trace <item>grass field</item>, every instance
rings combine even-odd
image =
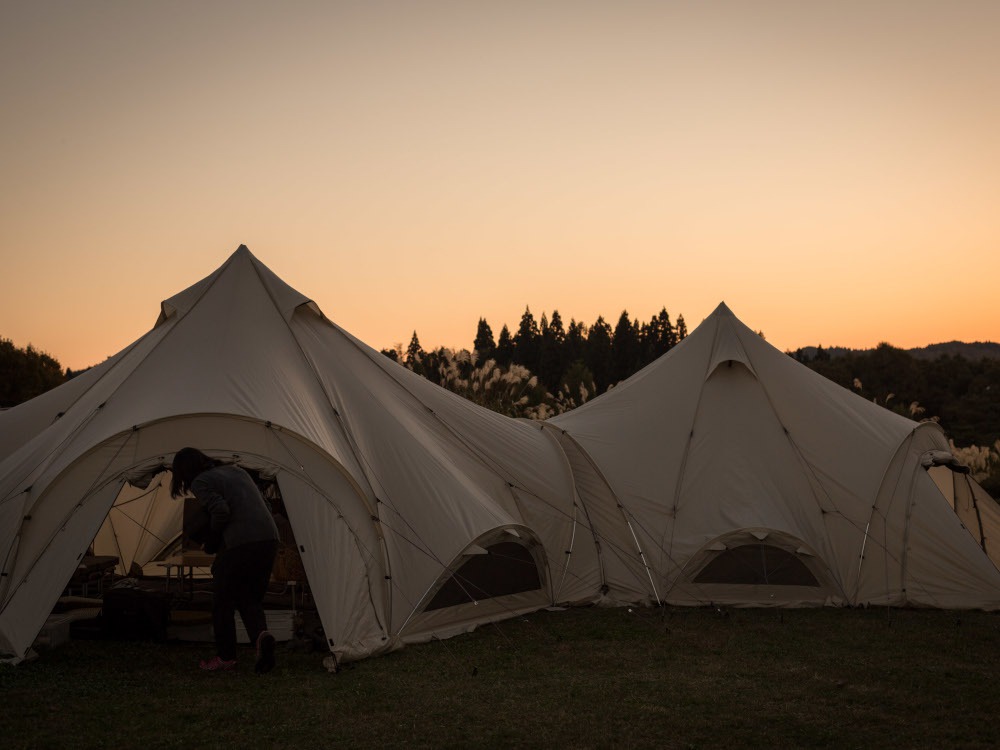
[[[728,748],[748,747],[983,748],[1000,746],[996,705],[1000,659],[1000,614],[904,610],[815,610],[607,609],[583,608],[535,615],[484,627],[469,635],[410,647],[353,665],[334,675],[322,669],[323,654],[278,647],[279,665],[269,676],[254,676],[249,650],[234,674],[205,674],[197,670],[197,659],[210,653],[206,645],[71,641],[25,665],[0,668],[0,744],[5,748],[417,747]]]

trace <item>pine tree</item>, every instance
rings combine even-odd
[[[494,341],[493,333],[488,323],[484,318],[480,318],[478,324],[477,331],[474,342],[473,348],[477,355],[478,361],[482,362],[494,358],[497,346]]]
[[[508,366],[513,361],[514,351],[514,344],[506,323],[500,332],[495,353],[495,361],[501,366]]]
[[[612,340],[612,365],[611,376],[614,382],[624,380],[636,371],[639,365],[639,347],[638,332],[633,326],[627,311],[623,311],[615,328]]]
[[[678,343],[678,334],[670,320],[670,316],[664,306],[656,318],[659,331],[660,348],[657,354],[659,356],[665,353]],[[683,316],[679,316],[679,321],[683,321]]]
[[[557,336],[556,329],[551,325],[543,312],[540,323],[540,335],[538,345],[538,364],[536,373],[548,392],[554,392],[558,386],[562,375],[562,358],[561,345]],[[559,322],[559,327],[561,330],[561,322],[556,311],[553,319]]]
[[[575,319],[571,319],[569,327],[567,331],[563,347],[563,360],[569,366],[578,361],[583,361],[586,355],[586,329],[583,323],[576,322]]]
[[[649,323],[642,326],[640,335],[641,355],[641,365],[645,366],[669,351],[677,342],[677,336],[676,332],[665,307],[656,316],[652,317]]]
[[[561,317],[558,310],[554,310],[552,316],[549,326],[555,345],[561,348],[564,343],[566,335]]]
[[[514,347],[514,362],[523,365],[533,372],[537,372],[538,366],[538,353],[540,333],[538,326],[529,308],[527,305],[520,322],[519,328],[513,339]]]
[[[600,315],[597,320],[590,328],[587,335],[585,363],[594,376],[595,383],[599,393],[603,393],[613,382],[613,365],[612,328]]]
[[[420,374],[424,375],[423,360],[425,355],[418,338],[417,332],[414,329],[411,339],[411,341],[406,351],[404,362],[408,368]]]
[[[682,314],[679,314],[677,319],[676,330],[677,339],[678,343],[682,340],[688,336],[687,328]]]

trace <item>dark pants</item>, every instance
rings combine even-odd
[[[263,604],[277,549],[277,541],[270,540],[250,543],[221,551],[217,556],[212,568],[213,576],[213,624],[218,657],[227,661],[236,659],[236,635],[235,612],[239,611],[251,643],[255,644],[259,634],[267,628]]]

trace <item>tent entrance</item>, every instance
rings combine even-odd
[[[123,587],[170,597],[170,636],[182,640],[207,640],[211,638],[210,613],[212,599],[211,566],[214,556],[206,553],[184,533],[186,518],[199,509],[198,501],[191,497],[174,499],[170,495],[171,472],[164,467],[158,467],[141,477],[134,477],[124,483],[94,540],[91,550],[96,558],[117,560],[114,578],[105,584],[103,592],[83,592],[100,596],[110,588]],[[305,569],[279,486],[273,474],[246,466],[270,508],[279,532],[279,544],[264,605],[269,612],[269,625],[284,640],[294,636],[297,620],[316,619]],[[236,627],[245,636],[239,618]]]
[[[94,541],[93,550],[96,556],[119,558],[115,573],[120,576],[152,578],[169,574],[169,561],[190,554],[200,552],[202,548],[184,535],[185,520],[199,508],[195,498],[173,499],[169,491],[172,473],[163,466],[149,476],[124,483]],[[270,508],[279,531],[279,547],[272,578],[277,583],[295,582],[304,593],[307,581],[299,550],[278,483],[274,477],[250,467],[244,467],[253,478]],[[207,565],[193,566],[192,576],[200,578],[211,577]]]

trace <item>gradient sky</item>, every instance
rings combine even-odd
[[[601,314],[613,325],[623,309],[646,321],[663,306],[694,328],[721,301],[781,349],[814,344],[871,347],[884,340],[901,347],[1000,338],[1000,2],[967,0],[709,1],[302,2],[102,0],[3,0],[0,11],[0,336],[42,349],[74,369],[96,364],[151,328],[161,301],[209,274],[242,243],[343,327],[378,349],[407,341],[415,328],[424,346],[470,347],[479,317],[515,329],[525,307],[591,323]]]

